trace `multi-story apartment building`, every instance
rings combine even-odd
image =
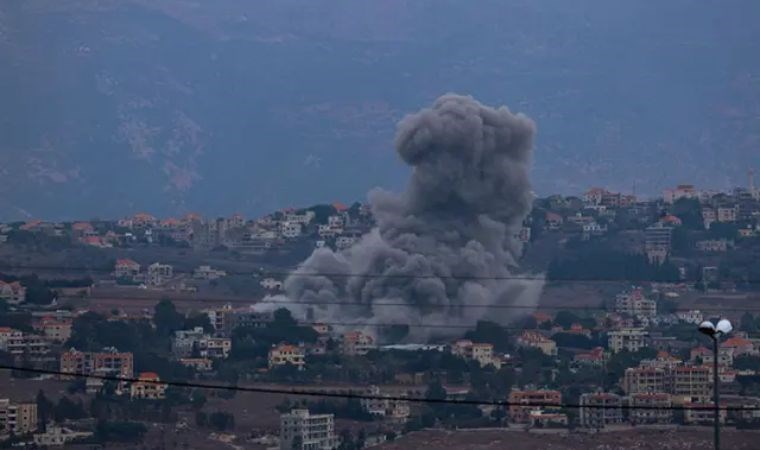
[[[650,393],[661,392],[666,392],[668,384],[667,381],[667,372],[664,368],[648,367],[636,367],[626,369],[624,375],[622,388],[626,394]]]
[[[666,424],[671,423],[673,417],[672,402],[670,394],[659,392],[661,393],[638,393],[628,396],[629,404],[632,408],[629,411],[629,420],[633,425],[650,424]]]
[[[296,409],[287,414],[280,415],[280,450],[332,450],[338,448],[338,440],[334,431],[334,418],[333,414],[310,414],[309,410],[301,409]]]
[[[639,318],[654,318],[657,314],[657,301],[645,297],[641,289],[637,288],[629,292],[625,292],[617,295],[615,303],[615,312]]]
[[[710,400],[712,393],[712,387],[711,368],[704,366],[683,366],[681,367],[675,367],[671,372],[671,379],[672,387],[670,392],[675,396],[685,399],[691,402],[704,402]]]
[[[558,409],[561,402],[561,392],[554,390],[534,390],[528,391],[516,390],[512,390],[508,398],[509,404],[509,417],[511,422],[518,423],[530,423],[530,413],[533,411],[538,411]]]
[[[111,375],[118,376],[122,378],[132,378],[134,374],[133,371],[133,354],[130,352],[119,352],[114,348],[108,348],[101,352],[83,352],[72,349],[61,354],[60,359],[60,370],[65,373],[91,375]]]
[[[634,352],[646,347],[646,339],[648,335],[648,331],[638,328],[626,328],[608,332],[608,346],[611,352],[617,353],[623,350]]]
[[[623,412],[622,407],[623,401],[621,397],[611,393],[600,392],[596,393],[586,393],[581,395],[580,400],[580,420],[581,426],[588,428],[603,428],[609,425],[617,425],[623,423]]]
[[[0,399],[0,435],[5,435],[9,434],[18,435],[22,435],[30,433],[36,430],[38,422],[37,413],[37,404],[32,402],[26,403],[16,403],[12,402],[8,399]]]
[[[488,343],[474,343],[469,340],[459,340],[454,343],[451,348],[452,354],[459,356],[465,359],[477,361],[481,367],[492,365],[498,369],[501,367],[501,361],[495,357],[493,350],[493,345]]]

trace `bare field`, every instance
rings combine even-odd
[[[619,431],[594,434],[571,433],[530,433],[522,431],[500,430],[473,430],[463,431],[429,430],[412,433],[393,442],[384,444],[377,448],[387,450],[415,449],[420,450],[449,449],[488,450],[503,449],[526,450],[562,450],[595,449],[601,450],[632,449],[645,450],[650,449],[675,450],[682,449],[713,449],[712,428],[704,428],[682,428],[674,430],[666,430],[643,428],[627,431]],[[722,437],[722,444],[725,448],[738,449],[756,449],[760,431],[746,431],[724,430]]]

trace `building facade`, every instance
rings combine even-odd
[[[338,440],[335,434],[334,427],[334,418],[333,414],[310,414],[309,410],[301,409],[296,409],[287,414],[282,414],[280,418],[280,450],[332,450],[338,448]]]

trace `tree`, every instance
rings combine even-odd
[[[749,312],[745,312],[742,316],[740,321],[739,330],[747,332],[753,332],[757,331],[757,324],[753,315]]]
[[[496,351],[505,351],[509,350],[508,345],[510,336],[507,330],[499,324],[493,322],[481,320],[477,322],[475,330],[469,331],[465,334],[465,338],[477,342],[493,344]]]
[[[447,393],[445,389],[439,381],[435,380],[429,384],[425,393],[425,398],[432,400],[445,400],[447,397]]]
[[[592,349],[596,344],[590,339],[584,335],[575,333],[555,333],[551,339],[555,341],[558,347],[585,349]]]
[[[569,329],[574,323],[578,323],[580,320],[579,316],[569,311],[561,310],[556,315],[554,319],[554,323],[559,326],[565,329]]]
[[[671,214],[675,215],[681,220],[683,227],[694,230],[703,230],[704,228],[701,205],[698,199],[680,198],[674,202],[671,208]]]
[[[163,298],[154,308],[154,318],[153,318],[158,334],[166,336],[183,327],[185,320],[184,316],[182,314],[178,313],[173,303],[169,300]]]
[[[53,411],[54,405],[45,395],[43,390],[39,390],[36,397],[36,401],[38,414],[38,419],[40,423],[46,423],[53,415]]]
[[[87,416],[87,414],[81,402],[74,402],[64,395],[53,409],[53,416],[56,422],[61,422],[65,420],[76,420],[81,419]]]

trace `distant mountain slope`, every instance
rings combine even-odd
[[[29,217],[117,216],[139,209],[167,215],[192,209],[215,215],[238,211],[250,214],[285,206],[337,199],[360,199],[373,186],[399,187],[407,177],[392,150],[395,121],[447,91],[471,94],[489,104],[503,103],[534,118],[540,128],[533,181],[540,192],[576,192],[592,184],[653,194],[666,185],[686,180],[719,188],[743,182],[748,165],[760,166],[760,64],[760,4],[752,0],[641,2],[526,0],[463,2],[452,0],[386,0],[381,2],[280,0],[198,2],[187,0],[37,0],[0,4],[0,221]]]

